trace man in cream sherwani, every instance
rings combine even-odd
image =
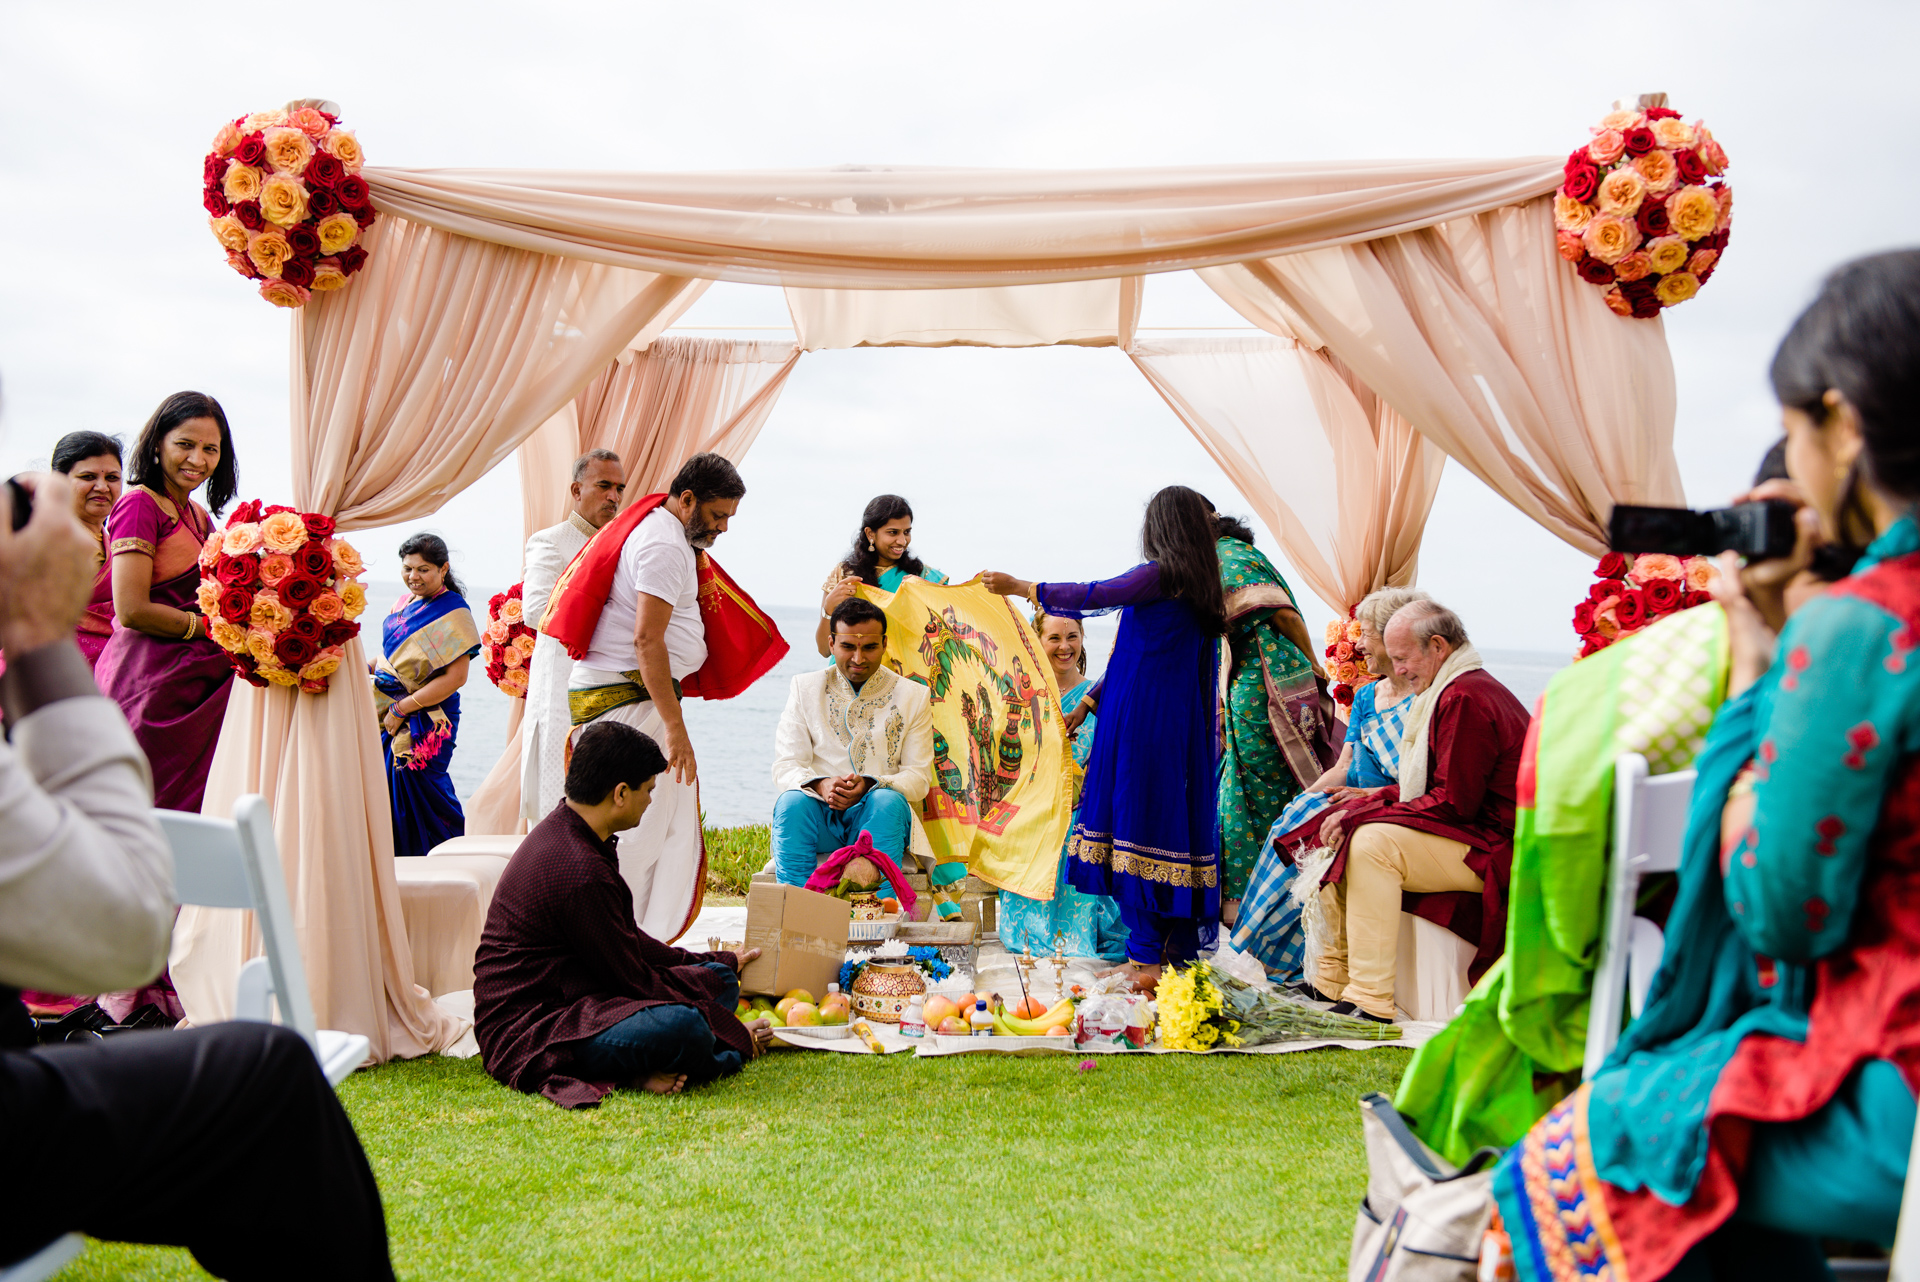
[[[566,521],[530,535],[525,548],[523,583],[524,618],[537,630],[558,577],[594,534],[617,514],[626,484],[620,456],[606,449],[593,449],[574,462],[570,489],[572,504]],[[560,802],[564,791],[566,742],[572,726],[566,692],[573,663],[560,641],[539,632],[531,660],[522,735],[521,816],[530,827],[541,822]]]
[[[917,813],[931,783],[933,752],[930,699],[927,689],[885,667],[885,616],[874,604],[855,597],[840,604],[829,619],[833,667],[796,676],[777,733],[773,778],[781,791],[772,818],[772,866],[782,884],[803,885],[824,856],[853,843],[862,829],[870,832],[875,848],[905,867],[907,853],[932,854]]]

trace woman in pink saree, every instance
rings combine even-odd
[[[68,433],[57,442],[51,460],[52,470],[67,476],[72,483],[76,516],[89,529],[100,549],[93,593],[77,629],[77,643],[90,665],[96,668],[113,630],[114,615],[110,563],[105,548],[105,526],[110,512],[122,494],[122,461],[120,441],[96,430]]]

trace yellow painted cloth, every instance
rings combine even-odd
[[[934,734],[934,777],[921,809],[921,819],[937,862],[963,861],[973,875],[992,885],[1036,900],[1051,900],[1074,797],[1074,763],[1065,738],[1057,685],[1019,601],[990,593],[976,580],[953,587],[910,577],[892,594],[863,584],[857,595],[878,605],[887,615],[887,662],[898,674],[929,687]]]

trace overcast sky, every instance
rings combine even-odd
[[[256,24],[232,5],[30,5],[0,2],[0,306],[0,474],[43,462],[58,435],[81,427],[133,434],[165,393],[191,386],[221,398],[235,427],[245,497],[290,499],[287,438],[288,321],[226,267],[199,208],[200,160],[221,120],[311,94],[339,102],[375,165],[675,170],[818,167],[854,163],[1062,168],[1355,158],[1564,155],[1616,98],[1659,89],[1728,148],[1738,213],[1726,262],[1700,297],[1666,314],[1679,382],[1678,456],[1694,504],[1723,502],[1777,432],[1764,372],[1774,343],[1827,269],[1855,254],[1912,243],[1919,98],[1910,64],[1920,20],[1907,4],[1748,4],[1700,8],[1523,4],[964,4],[391,4],[342,12],[339,30]],[[864,349],[804,356],[744,470],[751,494],[717,555],[763,603],[808,605],[872,493],[901,491],[916,505],[919,553],[954,576],[989,567],[1054,580],[1101,576],[1132,564],[1144,498],[1174,480],[1200,487],[1224,510],[1246,506],[1183,427],[1118,351],[1065,348],[1024,351]],[[1573,645],[1566,619],[1592,566],[1451,466],[1426,535],[1421,584],[1458,608],[1483,646],[1561,650]],[[518,481],[510,464],[416,527],[441,531],[472,581],[502,586],[518,575]],[[1142,327],[1243,324],[1189,274],[1150,279]],[[787,323],[779,291],[718,285],[682,327]],[[379,572],[406,529],[354,535]]]

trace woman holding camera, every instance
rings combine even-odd
[[[1729,555],[1714,593],[1727,612],[1732,646],[1731,687],[1702,753],[1665,955],[1646,1006],[1597,1075],[1550,1112],[1500,1162],[1494,1188],[1520,1279],[1589,1278],[1828,1277],[1819,1238],[1892,1243],[1912,1138],[1920,1060],[1920,523],[1920,250],[1860,259],[1837,270],[1782,343],[1771,372],[1786,428],[1787,486],[1775,481],[1752,495],[1800,502],[1795,555],[1738,569]],[[1811,597],[1802,593],[1816,544],[1865,547],[1852,575]]]

